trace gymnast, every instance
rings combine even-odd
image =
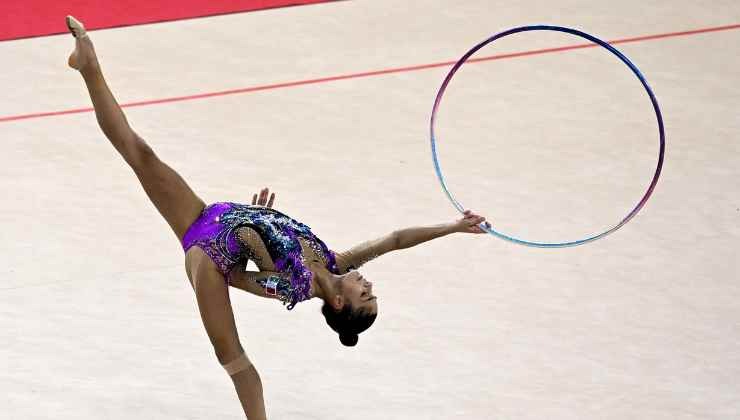
[[[335,253],[305,225],[272,208],[274,195],[267,201],[268,189],[263,189],[250,205],[223,202],[207,205],[194,193],[178,173],[161,161],[148,144],[133,131],[105,81],[90,38],[82,24],[69,15],[65,22],[75,38],[75,47],[67,63],[82,75],[94,107],[97,120],[104,134],[135,173],[148,197],[175,233],[185,252],[185,269],[195,294],[202,321],[214,349],[216,357],[231,378],[247,418],[253,420],[266,419],[261,379],[254,365],[249,361],[239,340],[229,296],[229,285],[256,295],[279,300],[290,310],[299,302],[314,298],[323,300],[322,313],[328,325],[337,333],[342,344],[353,347],[358,341],[358,335],[372,325],[377,316],[378,306],[372,283],[355,270],[370,260],[391,251],[406,248],[456,232],[485,233],[479,226],[486,219],[468,210],[458,221],[433,226],[403,229],[360,244],[344,252]],[[253,260],[260,271],[246,271],[247,260]]]

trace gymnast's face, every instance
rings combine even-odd
[[[341,280],[341,286],[340,290],[343,300],[351,304],[353,308],[363,310],[370,314],[377,314],[378,309],[377,298],[373,293],[373,287],[372,283],[368,281],[357,271],[353,270],[344,275]]]

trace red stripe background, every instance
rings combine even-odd
[[[3,23],[0,27],[0,41],[14,39],[63,33],[67,30],[63,18],[70,13],[85,23],[87,29],[96,29],[166,21],[205,16],[298,5],[328,2],[334,0],[123,0],[0,0],[0,13]]]

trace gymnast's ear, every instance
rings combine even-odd
[[[341,311],[344,306],[345,302],[345,301],[344,297],[340,294],[335,294],[329,299],[329,303],[334,310],[338,312],[339,311]]]

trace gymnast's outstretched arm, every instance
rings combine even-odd
[[[336,259],[337,267],[340,273],[345,273],[351,270],[356,269],[368,262],[384,254],[400,248],[399,235],[399,231],[395,231],[391,233],[375,239],[363,242],[345,251],[336,254]]]
[[[346,251],[337,254],[337,262],[339,270],[343,273],[351,269],[356,269],[367,262],[384,254],[391,251],[409,248],[431,240],[451,234],[460,232],[480,234],[485,232],[478,225],[485,222],[485,218],[468,210],[464,213],[464,217],[454,222],[429,226],[413,227],[397,230],[383,237],[373,240],[364,242]]]
[[[486,218],[478,215],[467,209],[462,218],[454,222],[440,224],[432,226],[407,228],[396,231],[398,238],[397,249],[402,249],[409,248],[434,239],[454,233],[471,233],[480,234],[486,232],[481,229],[479,225],[486,222]]]

